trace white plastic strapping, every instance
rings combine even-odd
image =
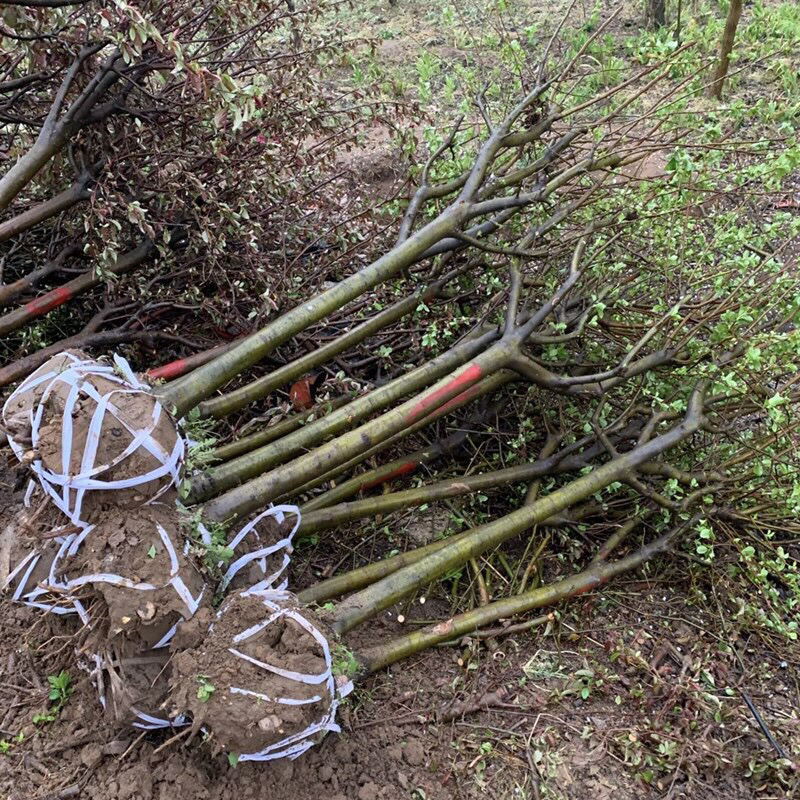
[[[220,591],[224,591],[236,575],[245,567],[255,561],[259,562],[260,567],[266,578],[251,586],[249,591],[254,592],[265,590],[285,590],[289,584],[286,572],[290,562],[290,555],[292,551],[292,540],[300,525],[301,517],[299,507],[292,505],[277,505],[267,509],[241,528],[239,532],[231,539],[228,545],[234,552],[262,519],[272,516],[281,526],[284,522],[286,513],[296,517],[292,529],[286,536],[274,544],[248,552],[234,560],[228,567],[221,581]],[[268,557],[283,550],[279,567],[267,576]],[[205,544],[211,544],[211,536],[207,529],[201,524],[199,528]]]
[[[171,585],[187,609],[189,618],[196,613],[205,591],[205,584],[197,597],[193,596],[179,574],[180,568],[175,548],[167,532],[160,524],[156,523],[156,528],[170,560],[170,575],[168,580],[160,585],[135,581],[121,575],[110,573],[94,573],[63,581],[58,578],[56,572],[60,561],[65,557],[74,556],[94,526],[89,526],[80,532],[69,537],[63,542],[51,566],[48,584],[50,588],[69,594],[79,588],[88,584],[104,583],[138,591],[152,591],[166,588]],[[178,627],[174,625],[156,646],[156,648],[166,646]]]
[[[74,524],[83,524],[80,512],[86,491],[132,488],[165,477],[169,478],[149,501],[153,500],[179,481],[185,449],[184,439],[178,435],[170,453],[152,436],[164,410],[160,402],[154,401],[151,419],[145,428],[134,429],[121,415],[113,400],[114,395],[144,393],[150,394],[147,386],[139,381],[124,358],[114,354],[114,366],[104,366],[92,361],[85,361],[66,351],[72,364],[62,371],[53,370],[42,374],[33,374],[21,384],[9,398],[3,408],[4,421],[19,395],[44,385],[43,393],[29,413],[32,446],[35,453],[39,442],[39,431],[48,397],[59,383],[69,387],[62,419],[61,445],[62,463],[60,472],[49,471],[38,457],[30,465],[45,492]],[[82,393],[97,403],[89,425],[78,474],[70,474],[73,451],[73,410]],[[108,413],[132,435],[127,447],[109,463],[97,465],[95,461],[105,418]],[[97,476],[120,463],[139,448],[143,448],[160,464],[147,473],[120,480],[102,480]],[[101,395],[92,384],[91,377],[100,377],[121,387]],[[20,461],[25,453],[25,446],[9,435],[9,444]]]
[[[283,758],[294,759],[313,746],[316,734],[324,731],[339,732],[340,728],[335,719],[338,703],[352,688],[352,683],[348,682],[339,688],[333,674],[330,646],[325,636],[305,617],[289,605],[294,602],[293,596],[285,591],[257,589],[253,587],[241,594],[257,596],[262,599],[265,607],[271,613],[261,622],[236,635],[231,644],[239,644],[256,635],[280,618],[292,619],[314,638],[322,649],[326,668],[322,673],[316,674],[299,673],[260,661],[231,646],[228,650],[231,654],[265,670],[301,684],[324,687],[331,699],[330,706],[318,721],[312,723],[304,729],[273,744],[256,753],[238,754],[238,761],[268,761]],[[260,700],[289,705],[299,705],[320,702],[322,695],[313,695],[309,698],[271,697],[259,692],[237,687],[230,687],[230,693],[252,696]]]
[[[62,591],[60,586],[54,593],[50,586],[54,573],[54,565],[59,556],[78,535],[73,533],[66,536],[55,537],[54,541],[58,545],[59,549],[54,560],[51,564],[47,581],[42,584],[31,584],[33,572],[43,557],[43,553],[34,549],[22,558],[10,572],[3,584],[3,591],[17,581],[15,589],[11,597],[12,601],[18,602],[29,607],[60,615],[77,614],[86,626],[90,623],[89,616],[81,602],[68,591]]]

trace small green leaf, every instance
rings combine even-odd
[[[148,557],[152,559],[156,557],[157,551],[155,545],[151,545],[151,546],[147,552]]]

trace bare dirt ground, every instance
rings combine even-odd
[[[746,703],[750,701],[774,738],[788,750],[800,739],[798,666],[761,640],[724,640],[713,596],[696,586],[674,583],[675,567],[667,565],[653,573],[617,583],[601,595],[587,595],[547,627],[505,637],[490,648],[470,640],[435,650],[385,671],[362,684],[340,710],[341,734],[329,734],[321,744],[292,762],[229,765],[224,755],[214,757],[199,738],[186,747],[163,732],[145,733],[118,725],[104,715],[88,675],[73,673],[74,692],[55,721],[34,724],[34,715],[47,711],[48,677],[71,665],[74,630],[53,617],[7,602],[0,607],[0,737],[0,795],[11,800],[82,797],[90,800],[255,799],[313,800],[321,795],[336,800],[384,800],[489,797],[508,798],[711,798],[792,797],[797,775],[775,768],[775,753]],[[399,629],[395,611],[375,622],[365,636],[384,636]],[[15,473],[4,474],[2,524],[9,518]],[[426,616],[446,614],[445,602],[432,598],[424,607]],[[408,611],[407,626],[422,615],[419,603]]]

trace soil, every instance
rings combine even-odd
[[[644,673],[633,666],[614,664],[605,651],[605,639],[623,638],[649,664],[666,643],[690,651],[691,639],[706,639],[684,621],[668,626],[657,617],[679,614],[681,598],[671,592],[667,602],[653,603],[649,621],[635,611],[599,612],[592,597],[579,611],[583,624],[579,637],[563,627],[558,636],[521,635],[502,641],[502,659],[466,643],[462,648],[436,650],[370,679],[339,711],[342,734],[332,734],[297,760],[232,766],[198,737],[186,748],[178,740],[160,750],[171,733],[140,733],[100,718],[95,691],[87,679],[77,675],[75,693],[55,723],[39,728],[31,723],[31,714],[45,707],[44,675],[56,667],[43,665],[24,643],[38,627],[41,635],[58,635],[57,619],[46,633],[41,632],[43,617],[11,604],[4,604],[0,664],[5,713],[2,731],[26,736],[0,760],[0,793],[12,800],[78,796],[92,800],[259,800],[263,798],[357,800],[536,797],[531,786],[539,786],[541,797],[583,800],[587,797],[632,799],[651,797],[696,798],[739,800],[761,796],[756,779],[745,776],[748,758],[771,759],[767,742],[754,724],[707,724],[697,730],[682,769],[658,773],[650,785],[626,764],[621,742],[633,745],[643,726],[654,728],[658,716],[689,712],[693,703],[680,676],[683,666],[667,658],[657,683],[642,681],[644,697],[618,707],[611,689],[595,688],[587,702],[570,693],[574,674],[588,658],[618,672],[635,687]],[[785,683],[786,671],[769,681],[756,677],[763,652],[753,651],[747,685],[772,731],[785,745],[800,734],[791,710],[795,689]],[[505,686],[505,698],[497,707],[481,709],[480,699]],[[448,720],[447,713],[457,701],[478,709]],[[706,762],[694,763],[693,747],[706,753]],[[396,625],[387,619],[375,632],[388,633]],[[687,619],[703,615],[684,608]],[[79,786],[78,794],[58,794]],[[715,664],[705,663],[717,675]]]
[[[602,799],[791,797],[793,773],[786,773],[786,793],[775,794],[775,755],[741,697],[745,690],[773,736],[789,752],[800,747],[797,678],[800,658],[775,651],[768,640],[720,641],[714,611],[687,585],[676,584],[669,572],[651,572],[572,603],[552,627],[501,638],[495,649],[466,638],[457,647],[437,648],[364,681],[339,709],[340,734],[330,734],[297,760],[231,765],[218,749],[224,740],[248,745],[259,720],[272,715],[272,710],[254,703],[240,711],[241,730],[215,728],[215,705],[234,682],[259,690],[276,677],[237,663],[228,676],[225,644],[233,634],[264,614],[249,603],[218,619],[212,637],[197,645],[213,617],[204,608],[185,626],[176,647],[195,649],[173,658],[173,678],[180,670],[190,706],[198,674],[210,675],[215,688],[204,709],[211,736],[191,736],[191,728],[150,732],[131,728],[130,717],[115,719],[114,708],[103,714],[91,677],[74,668],[74,626],[66,620],[5,601],[0,607],[0,727],[5,755],[0,756],[0,796],[13,800],[80,797],[90,800],[253,800],[279,797],[288,800],[391,800],[495,797],[502,798]],[[268,662],[273,650],[283,648],[303,671],[323,670],[320,652],[306,635],[286,624],[255,641],[253,655]],[[160,710],[167,671],[152,660],[124,678],[130,701],[152,714]],[[397,623],[398,608],[379,616],[361,638],[391,636],[422,619],[447,615],[447,599],[434,596],[402,608],[407,622]],[[33,724],[33,716],[49,709],[47,676],[69,669],[75,691],[51,723]],[[20,497],[11,470],[0,477],[0,526],[5,528]],[[124,671],[142,654],[120,644],[114,658]],[[671,759],[658,754],[672,741],[681,742]],[[741,653],[741,667],[729,648]]]
[[[305,683],[270,671],[247,660],[238,653],[262,663],[309,676],[323,676],[329,668],[320,645],[304,628],[287,616],[280,617],[255,634],[237,642],[236,637],[262,622],[271,614],[260,595],[238,593],[230,596],[223,602],[208,634],[195,648],[177,653],[172,660],[172,699],[178,711],[189,711],[196,729],[203,727],[214,748],[237,754],[253,754],[300,733],[323,718],[330,711],[332,682]],[[205,693],[198,689],[198,682],[206,689]],[[319,622],[313,619],[312,624],[319,628]],[[279,702],[285,699],[296,702],[290,703]]]
[[[64,559],[57,576],[66,581],[92,575],[120,576],[134,583],[158,587],[151,590],[130,588],[103,581],[92,582],[93,588],[105,601],[111,636],[121,635],[141,641],[143,646],[153,646],[179,621],[191,618],[193,614],[170,581],[179,576],[192,598],[211,603],[204,579],[190,557],[184,552],[185,538],[182,520],[172,498],[165,503],[158,502],[135,509],[122,509],[104,505],[101,513],[95,513],[98,520],[75,555]],[[160,525],[173,548],[170,554],[158,530]],[[177,574],[173,575],[173,558],[178,564]]]

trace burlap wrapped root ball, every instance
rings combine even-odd
[[[198,646],[175,654],[172,663],[172,701],[176,709],[188,712],[196,729],[203,729],[209,736],[212,745],[239,760],[266,760],[295,757],[313,745],[328,731],[339,731],[335,721],[337,695],[329,645],[321,623],[289,593],[273,591],[251,592],[232,594],[223,603],[207,635]]]
[[[87,524],[102,514],[105,505],[120,508],[136,507],[157,497],[180,482],[185,445],[174,421],[148,387],[137,379],[124,359],[115,355],[113,365],[103,365],[90,359],[81,351],[69,350],[49,360],[24,381],[4,404],[2,415],[3,426],[8,433],[10,446],[18,459],[28,461],[40,484],[54,503],[76,524]]]

